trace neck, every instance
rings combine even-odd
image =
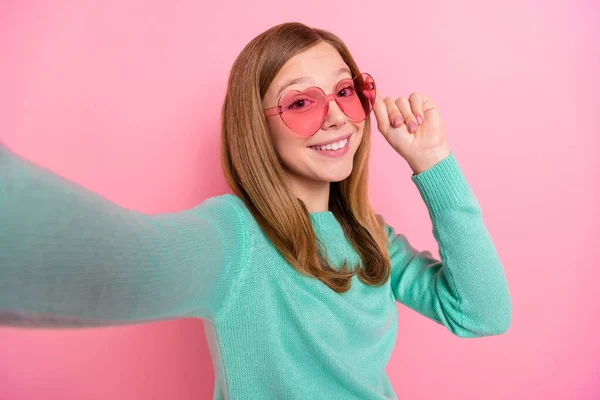
[[[293,191],[297,198],[303,201],[309,213],[329,211],[328,207],[330,192],[330,182],[318,181],[310,180],[312,181],[291,180],[291,186]]]

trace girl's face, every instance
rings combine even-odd
[[[364,121],[356,122],[349,119],[341,110],[335,101],[331,101],[326,119],[315,134],[309,137],[304,137],[289,129],[278,115],[267,117],[268,129],[276,151],[293,186],[300,186],[317,188],[326,183],[342,181],[349,176],[352,170],[354,155],[362,139]],[[301,91],[313,86],[321,88],[325,94],[333,93],[339,80],[352,77],[350,70],[335,48],[326,42],[321,42],[287,61],[272,82],[263,99],[263,108],[276,107],[282,93],[289,90],[297,90]],[[314,150],[311,146],[332,141],[339,137],[345,137],[349,135],[344,155],[330,158],[324,151]]]

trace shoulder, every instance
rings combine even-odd
[[[382,228],[385,234],[388,239],[395,234],[394,229],[393,227],[388,224],[383,216],[383,215],[375,213],[376,216],[381,228]]]
[[[223,194],[207,198],[193,208],[192,210],[195,215],[200,216],[217,225],[237,230],[246,230],[248,222],[245,212],[245,208],[242,201],[237,196],[230,194]]]
[[[388,250],[393,252],[402,251],[414,251],[414,248],[411,246],[405,233],[396,230],[392,225],[388,224],[384,218],[381,214],[376,214],[377,218],[381,225],[388,242],[385,244],[388,246]]]
[[[234,194],[228,193],[211,197],[206,199],[196,207],[197,212],[204,214],[209,214],[211,219],[214,223],[238,232],[238,234],[250,237],[247,244],[251,244],[251,238],[256,236],[261,230],[252,214],[242,199]]]

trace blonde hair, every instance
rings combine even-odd
[[[370,147],[370,120],[365,121],[362,141],[355,155],[351,175],[340,182],[331,182],[329,208],[342,227],[347,239],[360,257],[362,266],[350,268],[347,259],[337,270],[331,267],[317,244],[318,240],[313,230],[308,210],[303,202],[295,196],[286,182],[286,176],[270,137],[263,112],[262,101],[269,86],[280,69],[291,57],[323,41],[332,45],[339,53],[355,77],[360,72],[348,49],[341,39],[328,31],[312,28],[300,23],[292,22],[274,26],[256,37],[241,51],[232,67],[222,111],[221,154],[223,171],[227,182],[237,196],[242,199],[266,235],[290,264],[301,274],[317,278],[339,294],[350,289],[352,277],[357,274],[359,279],[367,285],[382,286],[390,276],[391,268],[383,222],[372,210],[368,197],[368,162]]]

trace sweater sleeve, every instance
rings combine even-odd
[[[395,233],[394,227],[384,224],[390,243],[389,251],[392,269],[390,282],[393,293],[397,301],[444,326],[457,336],[467,338],[497,335],[508,331],[511,318],[511,301],[506,279],[498,254],[483,221],[481,209],[453,153],[429,169],[411,177],[428,208],[433,228],[433,234],[439,246],[440,260],[433,257],[430,251],[417,251],[408,241],[405,235]]]
[[[11,152],[0,144],[0,326],[43,328],[66,328],[130,324],[190,316],[214,319],[231,292],[245,257],[246,248],[244,216],[236,204],[226,195],[211,197],[193,208],[181,212],[150,215],[123,208],[94,193],[28,161]]]

